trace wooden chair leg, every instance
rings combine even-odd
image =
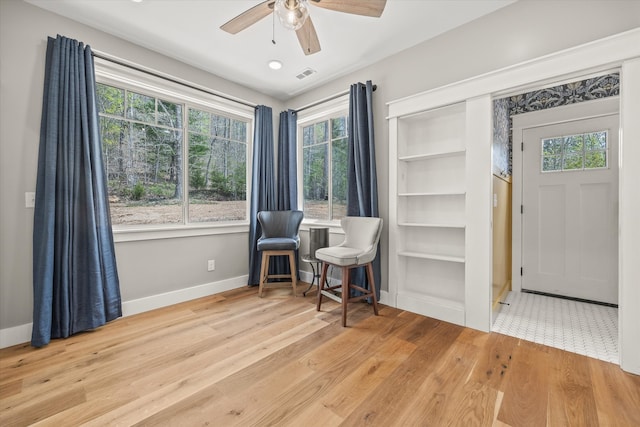
[[[372,293],[372,303],[374,311],[374,313],[377,317],[378,313],[378,308],[376,292],[372,263],[368,263],[366,267],[367,275],[371,293]]]
[[[349,284],[350,278],[349,273],[350,269],[347,267],[343,267],[342,272],[342,293],[341,297],[342,301],[342,323],[343,327],[346,327],[348,301],[350,296],[350,289]]]
[[[263,292],[265,279],[268,273],[269,260],[269,256],[267,252],[268,251],[263,251],[262,256],[262,257],[259,286],[259,297],[263,297]]]
[[[320,311],[321,307],[322,299],[322,290],[324,290],[324,286],[326,279],[326,275],[328,267],[328,264],[325,262],[323,262],[321,275],[320,280],[318,286],[317,307],[317,311]]]
[[[289,254],[289,264],[291,275],[291,279],[294,297],[297,297],[297,271],[295,257],[295,253],[296,252],[292,251]]]

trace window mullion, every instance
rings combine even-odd
[[[190,224],[189,211],[189,169],[188,171],[189,163],[189,144],[188,121],[188,110],[189,106],[185,103],[183,104],[182,113],[183,117],[182,122],[182,171],[183,176],[182,183],[183,187],[182,192],[183,220],[184,224]]]
[[[328,202],[329,220],[333,220],[333,157],[333,142],[331,137],[329,136],[327,144],[328,148]],[[331,121],[329,119],[328,124],[330,127]],[[331,132],[331,128],[329,127],[329,132]]]
[[[583,159],[582,164],[583,168],[581,169],[585,170],[589,169],[587,167],[587,135],[589,134],[583,134],[583,138],[582,136],[583,142],[583,151],[582,149]]]

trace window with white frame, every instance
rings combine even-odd
[[[595,169],[602,169],[608,167],[608,132],[605,130],[600,131],[571,135],[554,137],[541,139],[541,172],[556,172]]]
[[[253,111],[247,108],[235,110],[223,102],[217,105],[215,99],[207,99],[206,94],[199,98],[195,91],[168,83],[166,90],[156,82],[152,87],[142,76],[137,87],[136,81],[127,76],[120,81],[112,74],[102,79],[97,67],[97,98],[105,169],[107,177],[112,222],[115,228],[130,226],[138,228],[148,225],[198,225],[247,222],[247,175],[249,168],[249,143],[253,120]]]
[[[346,110],[342,110],[324,116],[305,121],[299,121],[299,133],[301,137],[301,163],[303,208],[306,220],[329,221],[338,220],[346,216],[347,212],[346,200],[347,196],[347,156],[348,116]]]

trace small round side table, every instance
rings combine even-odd
[[[304,297],[311,289],[314,285],[318,287],[321,276],[322,261],[313,257],[309,254],[303,254],[301,257],[301,261],[310,264],[312,271],[313,275],[312,280],[307,290],[302,293]]]

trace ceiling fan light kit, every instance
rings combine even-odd
[[[276,0],[275,2],[274,9],[275,13],[284,27],[290,30],[298,30],[303,26],[309,15],[308,4],[307,0]]]
[[[321,51],[320,43],[308,9],[309,4],[325,9],[350,14],[372,17],[380,17],[386,5],[386,0],[266,0],[245,11],[224,24],[219,28],[231,34],[236,34],[264,18],[270,14],[275,13],[284,27],[295,31],[300,45],[305,55],[310,55]]]

